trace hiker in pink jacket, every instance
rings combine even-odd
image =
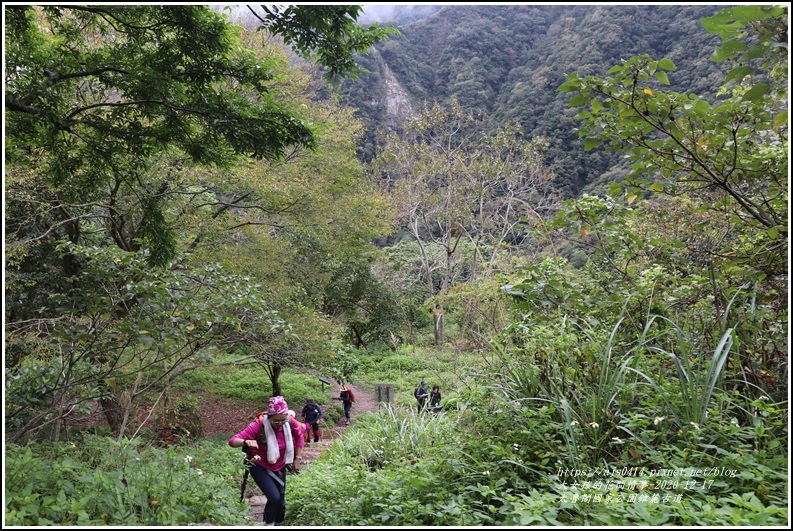
[[[283,525],[285,513],[285,489],[287,468],[299,469],[300,452],[304,445],[305,439],[298,421],[288,415],[289,407],[282,396],[270,397],[267,411],[261,413],[247,428],[229,438],[229,445],[236,448],[243,448],[249,459],[248,470],[267,499],[264,511],[265,525]]]

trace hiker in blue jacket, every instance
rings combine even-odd
[[[320,407],[312,398],[308,398],[302,410],[301,414],[304,422],[310,425],[313,433],[314,443],[318,443],[320,436],[319,421],[322,417],[322,411]]]

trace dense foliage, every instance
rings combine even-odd
[[[7,169],[5,524],[18,525],[246,525],[247,506],[237,501],[242,470],[239,450],[228,448],[224,435],[203,440],[194,391],[257,403],[282,393],[293,403],[320,392],[315,372],[365,388],[392,382],[396,399],[357,420],[328,452],[288,482],[288,525],[555,526],[608,525],[789,526],[787,8],[768,6],[715,6],[521,7],[514,14],[536,46],[497,32],[472,7],[445,9],[407,28],[447,55],[430,85],[416,69],[415,86],[448,101],[428,107],[386,142],[371,166],[386,185],[378,189],[353,154],[362,129],[350,110],[320,96],[318,70],[293,65],[273,40],[226,25],[206,9],[151,7],[10,9],[7,29],[16,68],[7,89],[7,112],[12,114]],[[309,129],[305,141],[271,145],[275,158],[256,160],[220,130],[186,112],[168,120],[137,100],[114,112],[124,85],[105,90],[105,82],[133,79],[104,70],[54,74],[49,63],[68,50],[94,58],[150,52],[147,29],[181,49],[188,20],[222,39],[213,61],[269,65],[262,92],[217,78],[192,81],[176,68],[151,87],[218,91],[253,113],[267,108],[267,97]],[[576,47],[547,59],[545,122],[531,127],[499,124],[469,111],[503,97],[485,79],[512,81],[522,59],[541,77],[536,45],[569,35]],[[549,152],[575,145],[559,141],[578,127],[575,169],[556,164],[570,191],[607,168],[602,185],[559,204],[541,155],[545,139],[521,136],[553,123],[561,136],[550,135]],[[442,410],[416,413],[412,390],[422,378],[443,390]],[[197,166],[182,141],[208,134],[217,166]],[[168,145],[144,135],[119,148],[141,123],[179,125]],[[99,404],[109,426],[80,431],[70,421]],[[499,46],[513,49],[515,65],[484,64],[478,56]],[[611,41],[604,68],[590,35]],[[696,32],[700,34],[680,48],[666,30]],[[285,28],[297,40],[317,11]],[[137,406],[145,404],[154,418],[152,424],[135,425]],[[508,7],[491,11],[498,28],[507,27]],[[439,30],[445,15],[462,18],[447,32]],[[454,42],[463,52],[455,57],[436,38]],[[715,49],[713,70],[697,62]],[[341,415],[336,403],[325,410],[332,421]],[[527,102],[516,95],[515,113],[523,112]],[[438,335],[438,314],[445,318],[445,335]],[[617,46],[622,35],[638,48]]]
[[[323,262],[334,253],[343,262],[371,252],[369,241],[385,233],[384,202],[368,185],[353,152],[358,129],[348,110],[316,99],[312,76],[291,66],[283,47],[237,26],[206,6],[9,6],[6,29],[6,275],[6,426],[11,440],[24,440],[99,401],[115,436],[124,437],[140,401],[158,403],[178,375],[215,359],[218,352],[235,349],[270,372],[275,390],[282,367],[307,363],[305,352],[325,335],[321,310],[330,274]],[[383,32],[354,27],[355,9],[329,10],[306,7],[269,14],[268,23],[299,16],[299,26],[276,25],[273,31],[296,30],[289,42],[317,53],[328,47],[321,64],[335,75],[350,71],[350,58]],[[312,40],[305,42],[304,33],[314,28]]]

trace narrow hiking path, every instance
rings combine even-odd
[[[336,425],[329,425],[327,421],[321,422],[320,437],[319,443],[312,442],[304,447],[302,453],[302,469],[310,467],[312,462],[319,458],[323,452],[330,448],[334,441],[342,436],[347,427],[346,420],[343,414]],[[365,385],[355,386],[348,384],[347,387],[352,390],[355,400],[351,409],[350,414],[352,424],[358,415],[377,411],[377,404],[374,399],[374,392]],[[251,506],[251,518],[254,523],[259,524],[263,523],[263,512],[266,499],[254,482],[249,479],[246,489],[245,498]],[[330,388],[329,395],[331,399],[338,397],[339,390],[338,385]],[[299,416],[302,405],[289,405]]]
[[[335,439],[342,435],[347,427],[345,418],[342,416],[336,425],[330,425],[325,418],[320,424],[320,442],[307,444],[303,449],[303,467],[307,466],[321,455],[321,453],[332,445]],[[374,399],[373,392],[365,386],[358,387],[348,384],[348,388],[352,390],[355,400],[350,412],[351,419],[353,423],[357,415],[377,411],[377,405]],[[331,403],[335,402],[334,398],[338,397],[339,387],[337,385],[330,390]],[[299,419],[301,404],[298,407],[292,407],[297,413]]]

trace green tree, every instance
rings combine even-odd
[[[177,223],[197,262],[222,262],[226,269],[250,276],[260,283],[272,308],[276,309],[290,331],[286,334],[253,332],[241,343],[234,345],[238,363],[254,363],[263,367],[277,391],[281,372],[288,367],[304,370],[323,369],[333,362],[333,350],[328,347],[336,326],[357,322],[357,306],[347,306],[341,312],[337,303],[359,295],[332,288],[341,271],[358,271],[365,275],[369,265],[366,257],[372,250],[371,241],[386,234],[389,229],[389,207],[384,198],[370,182],[355,154],[355,144],[362,128],[351,111],[329,99],[317,100],[315,68],[304,63],[285,68],[279,75],[279,89],[287,94],[292,105],[300,107],[315,129],[315,148],[293,147],[282,161],[243,162],[227,169],[195,172],[190,181],[193,186],[206,191],[189,207],[176,204],[174,210],[192,214]],[[258,57],[287,57],[279,45],[255,32],[244,32],[241,42]],[[210,204],[213,214],[200,216],[197,204]]]
[[[226,169],[243,157],[283,162],[297,148],[316,149],[316,133],[280,77],[288,63],[282,53],[264,58],[241,46],[240,30],[207,6],[8,6],[5,39],[6,94],[7,232],[6,334],[14,337],[6,375],[15,379],[24,366],[40,361],[57,371],[62,349],[72,353],[65,359],[91,360],[99,394],[83,395],[102,398],[109,424],[118,434],[124,431],[121,403],[136,380],[116,378],[117,372],[134,373],[126,360],[191,355],[206,351],[188,330],[181,330],[183,343],[163,341],[153,346],[137,340],[123,341],[97,358],[53,332],[55,328],[106,340],[126,326],[162,327],[169,319],[138,322],[149,307],[161,313],[185,284],[173,278],[158,281],[164,288],[145,293],[145,287],[160,275],[181,272],[191,279],[202,278],[200,264],[179,260],[181,236],[186,236],[186,250],[194,250],[203,235],[189,222],[218,220],[241,207],[250,190],[219,191],[221,187],[192,178],[195,163]],[[384,34],[355,29],[356,41],[334,30],[334,20],[348,29],[357,10],[327,11],[304,5],[290,11],[303,11],[302,32],[316,22],[317,52],[333,48],[321,61],[336,74],[350,73],[350,59],[370,39]],[[217,280],[199,285],[205,310],[217,313],[205,322],[241,323],[248,310],[242,302],[227,304],[219,299],[226,295]],[[143,259],[152,271],[137,267],[134,274],[109,275],[116,260],[100,258],[88,249],[117,250],[119,262]],[[68,411],[72,402],[56,400],[51,392],[39,399],[40,412]],[[207,342],[228,337],[232,327],[210,327]],[[273,308],[269,301],[251,325],[255,330]],[[149,365],[167,374],[176,374],[169,365]],[[306,45],[303,36],[289,41],[298,47]],[[275,32],[289,29],[284,23],[271,29]]]
[[[542,162],[543,139],[524,140],[516,127],[505,127],[490,135],[481,132],[482,123],[464,111],[455,99],[447,110],[439,105],[427,108],[407,124],[404,136],[388,135],[383,149],[371,166],[382,176],[396,209],[398,218],[418,244],[422,276],[430,300],[445,293],[454,283],[476,278],[480,269],[492,269],[498,255],[526,243],[518,223],[525,218],[537,221],[552,213],[558,202],[551,184],[552,176]],[[435,342],[443,342],[444,310],[438,298],[433,305]],[[471,249],[472,259],[463,259],[465,246]]]
[[[374,44],[390,35],[399,33],[395,28],[381,28],[375,23],[364,28],[356,23],[363,7],[355,5],[270,6],[262,5],[263,15],[249,8],[254,15],[262,22],[262,28],[283,37],[284,41],[303,57],[312,59],[326,69],[326,78],[331,81],[343,77],[354,79],[362,69],[355,61],[355,54],[366,52]]]
[[[787,10],[781,7],[763,6],[740,6],[702,21],[707,30],[721,33],[726,43],[714,54],[714,60],[736,59],[740,63],[725,76],[721,97],[714,101],[696,95],[664,91],[662,87],[669,84],[669,73],[677,69],[670,59],[654,60],[646,55],[634,57],[612,68],[606,78],[571,74],[558,90],[576,93],[570,101],[571,106],[584,107],[577,117],[582,123],[579,136],[586,139],[585,150],[605,144],[612,150],[624,151],[634,162],[627,184],[626,196],[629,203],[640,196],[642,187],[649,187],[650,192],[677,194],[687,193],[751,231],[750,239],[737,249],[723,249],[747,264],[756,264],[763,277],[786,272],[788,205],[787,79],[782,64],[786,60]],[[753,61],[759,63],[760,75],[754,75]],[[749,45],[735,38],[747,34]]]
[[[725,75],[716,99],[663,90],[677,66],[669,59],[654,60],[648,55],[633,57],[612,68],[606,78],[571,74],[559,90],[575,93],[569,105],[583,108],[578,115],[587,150],[602,144],[626,154],[634,164],[622,187],[614,182],[609,189],[614,201],[585,197],[564,207],[554,227],[567,226],[591,252],[601,280],[611,279],[607,294],[625,293],[625,301],[638,294],[646,316],[685,312],[692,326],[699,325],[696,336],[712,342],[731,325],[738,340],[742,377],[757,387],[778,382],[768,371],[784,371],[784,346],[778,331],[787,328],[788,176],[787,99],[787,9],[770,6],[738,6],[701,21],[707,30],[722,35],[723,43],[713,56],[714,61],[737,60]],[[638,201],[647,194],[649,201]]]

